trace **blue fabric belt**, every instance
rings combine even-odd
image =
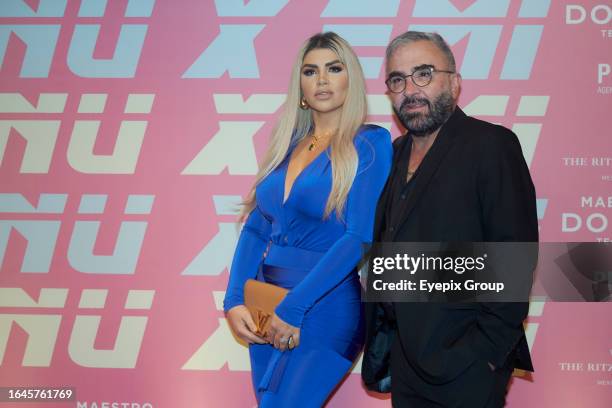
[[[280,246],[273,243],[268,250],[267,256],[264,261],[264,265],[269,265],[292,269],[296,269],[308,271],[314,267],[325,254],[325,252],[318,252],[290,246]]]

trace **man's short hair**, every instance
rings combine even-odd
[[[447,70],[456,71],[455,58],[450,48],[444,39],[439,34],[435,33],[415,31],[408,31],[393,39],[386,49],[386,57],[387,62],[398,47],[417,41],[430,41],[442,52],[447,60],[448,65]]]

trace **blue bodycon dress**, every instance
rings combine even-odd
[[[391,168],[392,150],[390,134],[386,129],[373,125],[363,125],[353,140],[358,156],[358,169],[344,208],[344,219],[339,221],[334,211],[328,219],[323,219],[324,209],[331,187],[331,165],[328,149],[317,156],[297,177],[285,203],[283,203],[285,180],[291,149],[282,163],[256,187],[256,206],[250,214],[241,232],[233,259],[224,305],[226,311],[237,305],[243,304],[243,289],[246,279],[255,278],[290,289],[289,293],[275,311],[283,321],[300,328],[300,345],[292,350],[281,352],[269,344],[250,344],[249,349],[253,383],[259,407],[320,407],[349,370],[362,348],[364,332],[359,280],[356,267],[363,253],[363,243],[371,243],[376,205]],[[269,244],[269,249],[264,259],[264,253]]]

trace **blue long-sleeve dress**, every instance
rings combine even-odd
[[[390,170],[392,154],[390,133],[385,129],[374,125],[364,125],[353,139],[358,156],[357,172],[347,198],[343,220],[338,220],[335,211],[327,219],[323,219],[324,210],[331,187],[331,164],[328,149],[320,153],[296,178],[285,203],[283,202],[285,181],[291,149],[282,163],[256,187],[256,206],[249,215],[240,235],[232,264],[224,304],[225,311],[244,303],[243,290],[246,279],[255,278],[290,289],[289,293],[275,311],[282,320],[300,329],[300,346],[282,353],[269,344],[249,344],[253,384],[260,407],[320,407],[353,364],[363,344],[364,332],[359,282],[356,267],[362,255],[364,243],[371,243],[376,205]],[[270,245],[264,260],[264,251]]]

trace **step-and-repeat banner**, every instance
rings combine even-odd
[[[254,407],[247,350],[233,338],[220,306],[238,233],[233,207],[248,190],[287,91],[290,69],[303,41],[316,32],[333,30],[348,40],[360,58],[367,79],[370,121],[389,128],[394,138],[400,135],[385,92],[383,58],[386,45],[393,37],[409,29],[440,32],[451,45],[464,80],[460,104],[467,113],[511,128],[518,136],[537,188],[539,224],[543,242],[590,242],[611,240],[612,176],[612,2],[577,0],[376,0],[0,0],[0,387],[74,387],[77,397],[70,403],[20,403],[13,406],[142,407]],[[508,407],[612,407],[612,328],[610,303],[556,303],[534,298],[525,324],[536,373],[516,372],[509,392]],[[329,403],[330,407],[390,407],[388,396],[366,393],[360,382],[359,362]]]

